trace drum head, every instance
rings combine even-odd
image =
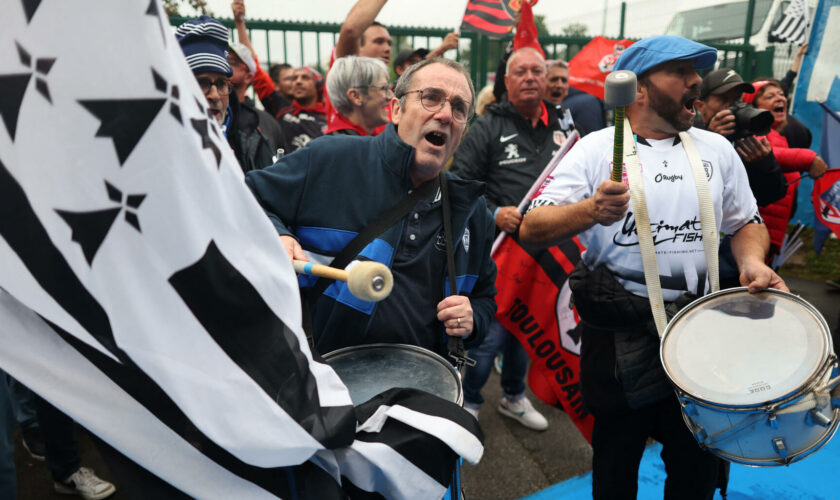
[[[419,389],[455,403],[461,404],[462,391],[460,379],[454,368],[437,354],[420,347],[400,344],[371,344],[340,349],[324,355],[324,360],[333,368],[349,390],[354,405],[358,405],[367,401],[375,395],[395,387]]]
[[[795,391],[814,376],[827,357],[831,342],[825,321],[811,305],[794,295],[773,290],[750,295],[744,287],[713,293],[692,303],[672,320],[664,334],[661,349],[663,367],[673,383],[693,397],[720,405],[748,406],[780,399]]]

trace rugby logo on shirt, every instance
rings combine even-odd
[[[713,174],[713,166],[711,162],[704,160],[702,160],[703,167],[707,177],[707,180],[711,181]]]

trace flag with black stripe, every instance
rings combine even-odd
[[[792,0],[785,10],[782,17],[769,33],[769,40],[772,42],[784,42],[802,45],[807,41],[807,32],[809,24],[809,13],[807,0]]]
[[[393,390],[355,408],[336,372],[311,352],[303,333],[297,280],[274,229],[244,183],[242,173],[177,43],[162,27],[166,21],[158,0],[51,2],[13,1],[8,5],[0,24],[0,317],[0,366],[130,459],[174,487],[196,498],[336,498],[351,492],[397,498],[438,498],[444,495],[458,456],[475,463],[483,452],[481,432],[475,420],[455,404],[412,390]]]
[[[513,12],[510,7],[505,4],[505,0],[469,0],[462,21],[461,30],[474,32],[485,35],[492,38],[503,38],[509,34],[513,28],[515,23],[513,16]]]

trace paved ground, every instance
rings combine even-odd
[[[465,495],[469,500],[506,500],[520,498],[544,489],[553,484],[590,471],[591,449],[565,413],[547,406],[529,394],[536,407],[549,418],[550,426],[546,432],[534,432],[499,414],[494,407],[501,395],[498,375],[494,371],[483,392],[486,402],[478,417],[486,436],[486,451],[481,463],[476,466],[465,465],[462,470]],[[19,483],[19,500],[35,500],[66,499],[67,497],[53,492],[51,479],[43,464],[31,460],[19,445],[16,454]],[[840,291],[819,283],[792,278],[787,280],[791,290],[813,304],[822,312],[832,329],[836,328],[840,309]],[[80,447],[84,464],[93,467],[103,478],[114,479],[83,431],[79,429]],[[119,489],[112,499],[121,500],[132,497]]]

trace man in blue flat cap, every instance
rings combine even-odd
[[[679,402],[664,372],[659,357],[660,336],[667,320],[666,316],[717,286],[717,233],[730,234],[742,284],[754,291],[770,287],[787,290],[782,279],[763,263],[770,239],[756,207],[742,162],[733,147],[719,134],[692,128],[701,80],[696,70],[713,66],[717,58],[716,49],[679,37],[660,36],[644,39],[626,49],[618,59],[614,70],[632,70],[638,77],[636,100],[626,108],[625,170],[629,181],[617,182],[610,180],[614,127],[588,134],[562,160],[524,218],[520,228],[520,240],[546,247],[577,235],[586,250],[569,281],[582,325],[581,382],[585,405],[593,415],[593,497],[597,499],[636,498],[638,469],[648,436],[663,444],[662,458],[668,475],[664,487],[666,499],[711,499],[721,478],[722,461],[701,448],[682,420]],[[703,184],[708,188],[709,210],[702,210],[697,198]],[[638,235],[637,228],[649,226],[651,235]],[[627,183],[635,187],[632,203]],[[648,214],[634,208],[645,204]]]

